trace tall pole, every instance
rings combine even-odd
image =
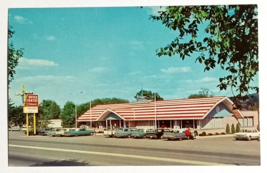
[[[91,99],[90,101],[90,126],[92,129],[92,120],[91,107]]]
[[[33,116],[34,120],[34,135],[36,135],[36,119],[35,112]]]
[[[76,101],[75,104],[75,128],[77,128],[77,114]]]
[[[155,108],[155,130],[157,128],[156,119],[156,91],[154,94]]]
[[[28,119],[28,112],[26,115],[26,126],[27,136],[29,136],[29,127],[28,122],[29,124]]]
[[[71,93],[69,94],[73,94],[75,98],[75,102],[74,100],[75,106],[75,128],[77,128],[77,116],[76,103],[76,97],[75,93]]]

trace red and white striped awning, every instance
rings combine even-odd
[[[154,120],[155,118],[159,120],[172,119],[172,120],[179,119],[201,119],[205,118],[210,111],[217,105],[222,102],[229,103],[225,105],[228,106],[229,110],[232,110],[232,101],[226,97],[221,96],[219,97],[196,98],[190,99],[182,99],[170,100],[156,101],[152,101],[148,103],[136,104],[127,103],[113,104],[106,104],[98,105],[92,108],[90,114],[90,110],[86,111],[83,115],[78,118],[78,122],[95,121],[104,121],[106,116],[110,113],[113,113],[117,115],[122,119],[127,121],[140,120]]]

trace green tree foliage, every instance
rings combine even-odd
[[[48,128],[48,125],[52,122],[50,120],[46,119],[38,119],[37,123],[36,127],[37,125],[37,129],[41,129]]]
[[[220,78],[218,87],[222,90],[226,90],[228,86],[232,88],[232,93],[234,88],[237,93],[237,97],[241,97],[242,94],[252,90],[259,92],[259,88],[256,86],[251,86],[251,82],[258,73],[258,18],[257,5],[218,5],[216,6],[172,6],[168,7],[164,10],[160,11],[158,16],[151,16],[152,20],[161,21],[163,25],[175,31],[177,30],[179,34],[171,43],[166,46],[161,48],[156,51],[159,57],[164,55],[171,56],[178,54],[182,60],[192,55],[196,56],[196,62],[203,63],[205,72],[215,68],[217,64],[221,69],[227,71],[229,75]],[[205,36],[199,38],[199,35]],[[207,33],[203,35],[204,31]]]
[[[123,99],[117,98],[113,97],[115,98],[108,98],[96,99],[92,101],[91,102],[91,107],[93,107],[99,104],[108,104],[123,103],[127,103],[130,101]],[[88,103],[82,103],[84,104],[77,105],[77,117],[79,117],[83,114],[88,110],[90,109],[90,102],[86,102]]]
[[[15,104],[11,103],[11,99],[9,99],[8,115],[8,119],[9,123],[13,123],[11,124],[15,123],[13,124],[18,125],[25,122],[26,118],[25,116],[27,115],[23,114],[23,106],[15,106],[13,105]]]
[[[75,123],[75,104],[72,102],[68,101],[64,106],[63,110],[62,111],[61,118],[62,122],[62,126],[67,128],[72,127],[73,127],[73,126]]]
[[[13,35],[15,32],[11,30],[11,27],[9,27],[8,32],[9,43],[8,46],[8,87],[9,85],[14,78],[14,74],[16,74],[15,69],[17,67],[19,58],[23,57],[23,49],[16,50],[10,40],[13,36]]]
[[[192,94],[187,98],[197,98],[208,97],[212,97],[213,95],[212,91],[210,94],[209,89],[205,88],[200,88],[202,89],[201,92],[200,90],[198,94]]]
[[[240,128],[239,124],[236,124],[236,133],[240,132]]]
[[[230,127],[228,123],[226,126],[226,134],[230,134]]]
[[[42,111],[43,112],[39,113],[39,117],[42,119],[56,119],[60,118],[60,114],[61,112],[60,107],[55,101],[49,100],[44,100],[40,103],[40,107],[42,107]]]
[[[232,124],[231,129],[231,134],[237,133],[236,132],[234,124]]]
[[[154,100],[155,96],[155,93],[151,93],[153,92],[147,90],[143,90],[143,95],[146,99],[150,100]],[[142,90],[141,90],[138,92],[137,93],[134,97],[136,99],[142,95]],[[164,100],[157,92],[156,94],[156,100]]]

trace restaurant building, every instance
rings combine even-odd
[[[209,133],[221,133],[225,132],[226,125],[238,124],[243,128],[256,128],[259,121],[257,111],[239,111],[233,107],[234,103],[227,97],[221,96],[216,97],[199,98],[187,99],[180,99],[156,101],[151,100],[147,100],[143,98],[138,99],[137,102],[113,104],[106,104],[98,105],[85,112],[82,116],[79,117],[77,121],[87,125],[92,124],[93,127],[101,128],[102,127],[110,129],[111,128],[124,127],[150,129],[164,127],[176,129],[187,128],[189,127],[195,129],[199,134],[204,132]]]

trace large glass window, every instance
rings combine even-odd
[[[253,117],[246,117],[242,119],[238,119],[238,121],[241,127],[249,127],[254,125],[253,122]]]

